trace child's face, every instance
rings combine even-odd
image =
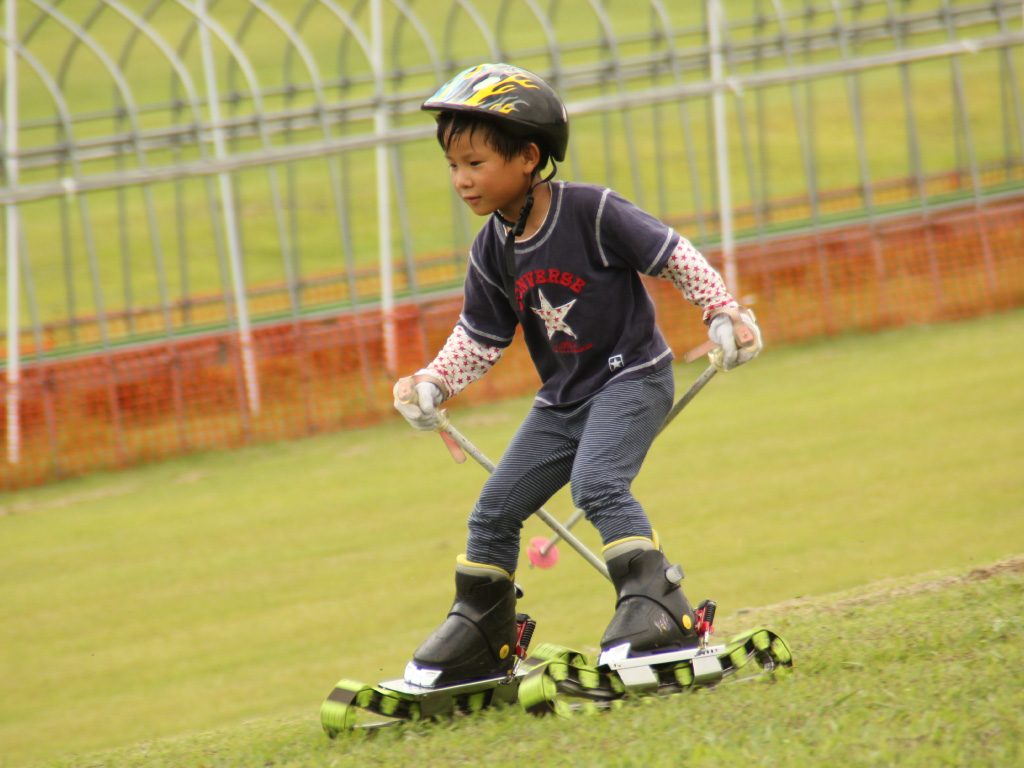
[[[489,146],[484,135],[480,131],[472,132],[467,131],[453,137],[445,154],[449,164],[452,183],[459,195],[477,215],[488,215],[500,209],[505,217],[514,219],[523,205],[537,159],[531,159],[529,152],[508,160]]]

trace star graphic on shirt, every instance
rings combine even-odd
[[[576,334],[565,322],[565,317],[576,302],[576,298],[558,307],[553,307],[540,290],[538,290],[541,306],[540,308],[530,307],[544,322],[549,340],[556,332],[561,331],[576,339]]]

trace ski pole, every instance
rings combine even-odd
[[[460,458],[455,451],[467,453],[489,473],[494,473],[495,464],[449,422],[446,412],[440,411],[441,420],[437,428],[457,463],[461,463],[466,459],[464,454]],[[603,576],[610,579],[606,565],[601,559],[546,510],[542,507],[534,513],[574,549]]]
[[[660,427],[656,436],[660,435],[678,415],[716,374],[717,370],[714,365],[709,365],[707,368],[673,406]],[[563,536],[556,530],[556,534],[542,545],[530,553],[531,562],[543,567],[550,551]],[[566,522],[563,527],[569,531],[585,514],[582,510],[577,509]]]
[[[678,415],[716,374],[720,368],[722,359],[721,349],[715,342],[707,341],[684,354],[684,362],[690,363],[706,355],[712,362],[670,410],[655,436],[659,436]],[[531,548],[529,552],[531,563],[545,567],[549,567],[554,564],[548,555],[561,537],[556,528],[556,534],[536,549]],[[737,339],[741,346],[749,346],[755,342],[755,338],[751,331],[743,324],[738,324],[736,328]],[[569,530],[586,514],[578,508],[562,527]]]
[[[696,396],[703,388],[717,373],[717,368],[713,365],[709,365],[672,407],[658,431],[656,437],[661,434],[678,415]]]

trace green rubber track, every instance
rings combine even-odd
[[[337,683],[319,709],[322,728],[331,739],[342,733],[359,727],[359,716],[361,712],[368,713],[396,721],[410,721],[420,719],[420,706],[415,700],[381,688],[369,686],[355,681],[343,679]],[[374,723],[372,725],[381,725],[390,723]]]
[[[520,704],[525,711],[535,714],[553,713],[560,716],[604,710],[621,705],[627,696],[627,690],[618,675],[589,663],[584,654],[574,650],[545,643],[531,657],[537,664],[520,686]],[[730,638],[723,651],[718,657],[723,669],[723,680],[703,685],[696,682],[691,660],[654,668],[658,678],[658,688],[649,695],[669,695],[717,684],[739,674],[748,675],[770,673],[793,666],[792,654],[784,639],[766,628],[757,628]]]

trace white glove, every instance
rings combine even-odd
[[[393,388],[394,406],[413,428],[418,430],[427,431],[435,429],[441,424],[442,414],[436,410],[443,399],[443,394],[439,386],[432,381],[417,377],[406,377],[397,381]]]
[[[720,347],[711,353],[711,359],[716,368],[722,371],[728,371],[747,362],[757,356],[763,347],[761,331],[756,324],[756,319],[752,310],[745,308],[725,310],[714,316],[710,324],[708,333],[709,339]]]

